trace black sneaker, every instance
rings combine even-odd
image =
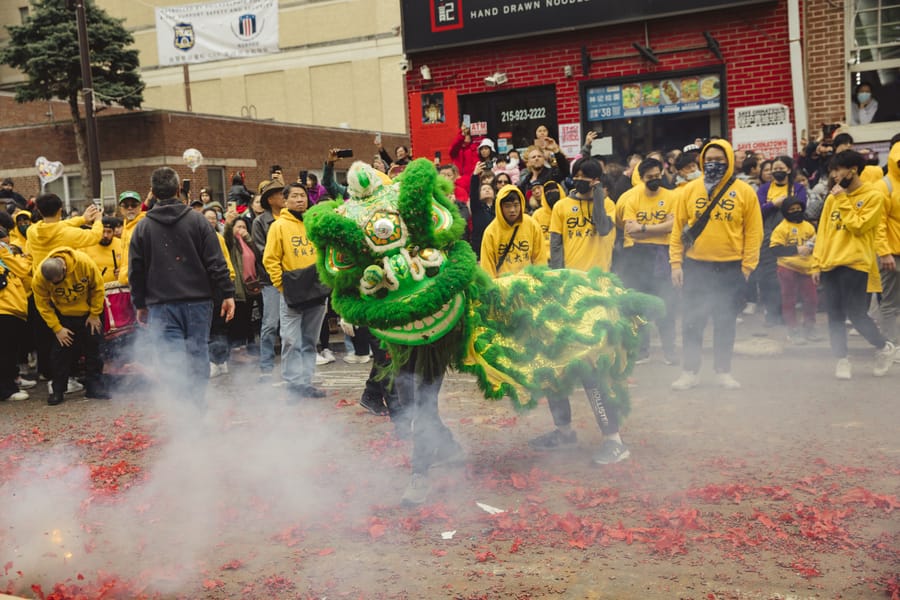
[[[55,406],[61,404],[65,401],[64,395],[60,393],[54,393],[49,396],[47,402],[48,406]]]
[[[374,415],[379,416],[384,416],[388,415],[388,409],[381,401],[365,393],[360,397],[359,405]]]
[[[634,365],[640,365],[648,363],[650,360],[650,356],[649,351],[640,351],[635,361]]]
[[[630,457],[630,451],[623,443],[610,439],[604,439],[600,447],[594,456],[592,460],[595,465],[604,465],[616,463],[625,460]]]
[[[559,429],[555,429],[528,442],[531,447],[537,450],[549,450],[558,449],[567,446],[571,446],[577,443],[577,435],[575,431],[564,432]]]
[[[85,395],[86,399],[105,400],[110,400],[112,397],[107,391],[103,390],[91,390],[87,390]]]
[[[327,396],[325,391],[310,385],[311,386],[304,386],[301,390],[301,396],[308,398],[323,398]]]

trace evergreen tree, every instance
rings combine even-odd
[[[39,100],[61,99],[68,102],[73,120],[78,160],[81,164],[82,186],[85,198],[90,198],[89,171],[86,140],[86,125],[80,114],[79,101],[83,89],[75,10],[67,7],[67,0],[34,0],[31,11],[23,25],[6,25],[10,38],[5,48],[0,51],[0,62],[23,72],[27,79],[15,87],[16,101],[24,103]],[[115,103],[129,109],[141,107],[144,85],[138,72],[139,62],[137,50],[129,48],[135,40],[123,25],[124,20],[112,18],[105,11],[86,0],[85,5],[94,95],[93,100],[95,111],[102,105],[108,106]]]

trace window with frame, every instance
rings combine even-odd
[[[848,26],[849,104],[847,112],[851,125],[867,125],[876,123],[900,121],[900,0],[848,0]]]
[[[220,202],[224,207],[226,199],[225,176],[225,169],[222,167],[207,167],[207,188],[209,189],[212,200]]]
[[[45,191],[57,194],[63,201],[64,210],[68,213],[73,209],[83,213],[89,201],[83,197],[81,185],[81,174],[68,174],[46,185]],[[117,208],[114,171],[102,171],[101,192],[104,214],[114,214]]]

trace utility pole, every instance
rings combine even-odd
[[[80,55],[80,65],[83,84],[82,93],[85,106],[85,115],[90,184],[92,198],[95,202],[103,202],[100,197],[101,179],[98,138],[93,105],[93,90],[85,7],[86,0],[67,0],[67,4],[70,9],[74,8],[76,14],[78,38]]]

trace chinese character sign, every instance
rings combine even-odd
[[[244,57],[278,52],[279,32],[278,7],[277,0],[228,0],[216,3],[155,8],[158,52],[159,66],[170,66]]]

